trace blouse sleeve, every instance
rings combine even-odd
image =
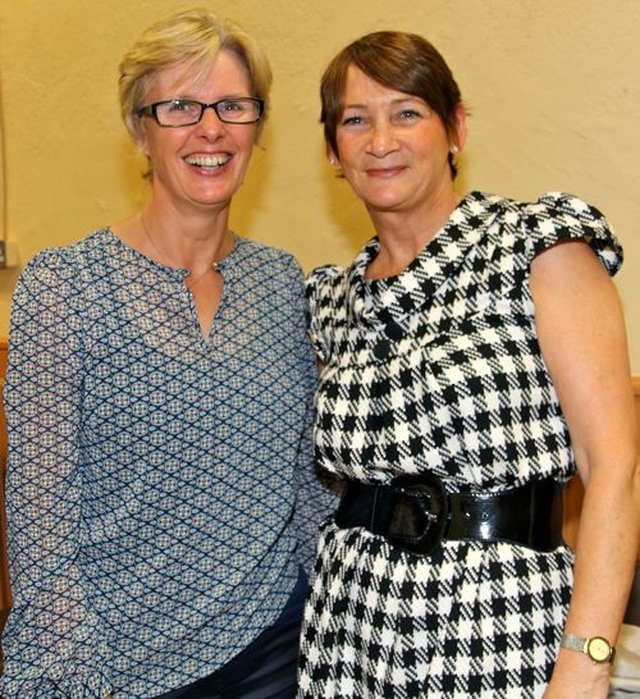
[[[583,240],[591,246],[608,272],[612,276],[620,269],[623,259],[623,250],[606,218],[599,210],[580,199],[569,194],[552,192],[544,195],[536,202],[524,205],[521,220],[527,236],[531,243],[531,257],[560,242],[574,240]]]
[[[1,692],[5,699],[33,699],[52,696],[104,698],[113,690],[97,659],[106,655],[96,617],[91,608],[90,595],[77,563],[82,532],[81,473],[79,434],[83,385],[80,294],[73,287],[78,273],[53,250],[39,254],[23,271],[13,296],[7,373],[4,394],[9,444],[6,491],[10,569],[13,604],[3,639],[6,660]]]

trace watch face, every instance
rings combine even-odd
[[[594,637],[589,640],[587,647],[587,653],[594,662],[600,663],[608,661],[611,654],[611,647],[606,639],[599,637]]]

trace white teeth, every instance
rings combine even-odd
[[[218,167],[224,165],[230,159],[230,155],[209,155],[191,156],[184,159],[189,164],[201,167]]]

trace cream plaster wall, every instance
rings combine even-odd
[[[260,37],[271,58],[275,75],[273,114],[243,190],[233,206],[233,225],[240,233],[294,251],[305,269],[327,261],[347,263],[371,231],[365,214],[325,162],[318,112],[317,83],[327,60],[347,42],[368,31],[389,28],[417,31],[431,39],[447,57],[472,112],[468,145],[463,157],[460,189],[478,188],[528,200],[547,190],[571,190],[601,208],[610,217],[626,249],[626,265],[617,280],[627,314],[634,374],[640,373],[640,240],[636,232],[640,219],[640,40],[640,4],[639,0],[216,0],[202,3],[235,20]],[[0,62],[4,107],[7,178],[6,222],[8,239],[17,242],[23,263],[41,247],[69,243],[96,228],[124,217],[144,201],[147,188],[140,178],[143,163],[129,143],[119,120],[116,92],[116,71],[121,55],[141,29],[162,14],[194,4],[177,0],[4,0],[0,5]],[[4,270],[0,272],[0,336],[6,335],[10,295],[18,271]]]

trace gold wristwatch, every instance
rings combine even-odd
[[[584,653],[596,664],[607,663],[612,663],[615,655],[615,649],[605,638],[598,636],[590,637],[585,637],[569,634],[564,634],[561,641],[561,647],[567,649],[573,650]]]

